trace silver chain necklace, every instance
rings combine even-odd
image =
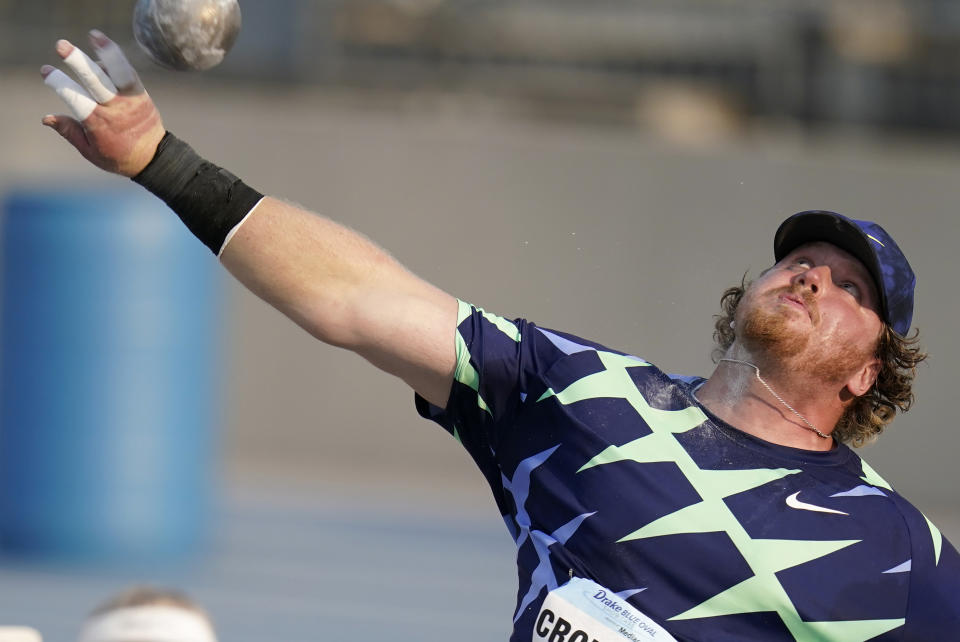
[[[725,361],[749,366],[754,369],[757,379],[766,389],[769,393],[794,414],[804,423],[806,428],[813,432],[823,439],[829,438],[829,435],[825,434],[818,429],[800,413],[782,398],[760,375],[759,368],[754,364],[746,361],[728,358],[721,358],[717,361]],[[694,391],[693,397],[699,402]]]

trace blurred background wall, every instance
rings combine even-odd
[[[960,436],[954,424],[958,255],[955,205],[960,121],[960,7],[946,0],[608,0],[597,2],[422,0],[241,0],[245,25],[234,49],[220,67],[202,74],[177,74],[154,67],[132,41],[130,0],[0,1],[0,68],[4,113],[0,121],[0,192],[27,184],[122,182],[92,169],[38,120],[63,108],[35,71],[56,58],[51,45],[61,36],[83,44],[88,28],[101,27],[129,52],[170,129],[262,191],[283,196],[363,230],[423,277],[460,297],[506,316],[521,316],[644,356],[668,371],[709,374],[712,322],[722,289],[771,264],[773,230],[794,211],[821,207],[880,221],[898,241],[918,272],[916,324],[932,357],[918,375],[916,407],[861,454],[956,541],[960,540]],[[400,640],[504,639],[512,605],[511,543],[469,457],[436,427],[416,417],[409,390],[351,355],[323,346],[225,278],[228,295],[224,380],[225,420],[219,434],[223,507],[214,547],[199,569],[165,576],[198,592],[237,640],[262,639],[264,622],[286,622],[286,640],[316,639],[316,626],[342,626],[354,640],[377,639],[386,619],[360,634],[341,591],[329,588],[329,577],[364,588],[384,582],[383,567],[398,578],[389,593],[395,604],[413,575],[450,601],[443,621],[414,601],[392,611]],[[10,563],[0,570],[1,616],[66,632],[98,591],[134,573],[89,576],[58,568],[41,573]],[[457,628],[469,600],[485,624],[471,634]],[[28,605],[39,595],[59,599],[59,619]],[[399,552],[384,560],[379,547]]]

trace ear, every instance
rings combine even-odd
[[[867,393],[874,384],[879,374],[881,367],[881,363],[879,358],[874,357],[866,363],[847,380],[846,387],[853,396],[858,397]]]

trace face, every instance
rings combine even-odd
[[[879,296],[872,279],[864,266],[849,253],[829,243],[817,242],[798,247],[751,284],[738,307],[735,319],[737,340],[752,353],[762,354],[768,362],[834,382],[842,382],[873,361],[881,327]]]

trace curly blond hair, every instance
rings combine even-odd
[[[876,353],[881,362],[881,367],[874,385],[867,393],[854,399],[847,408],[835,427],[832,436],[839,441],[854,447],[859,447],[876,440],[883,430],[896,416],[897,411],[906,412],[914,402],[912,387],[918,365],[928,357],[919,345],[919,333],[916,329],[912,336],[900,337],[885,322],[878,343]],[[740,285],[729,288],[721,296],[721,313],[715,316],[714,340],[716,344],[712,354],[714,362],[724,355],[734,341],[735,332],[731,324],[738,306],[749,285],[745,274]]]

